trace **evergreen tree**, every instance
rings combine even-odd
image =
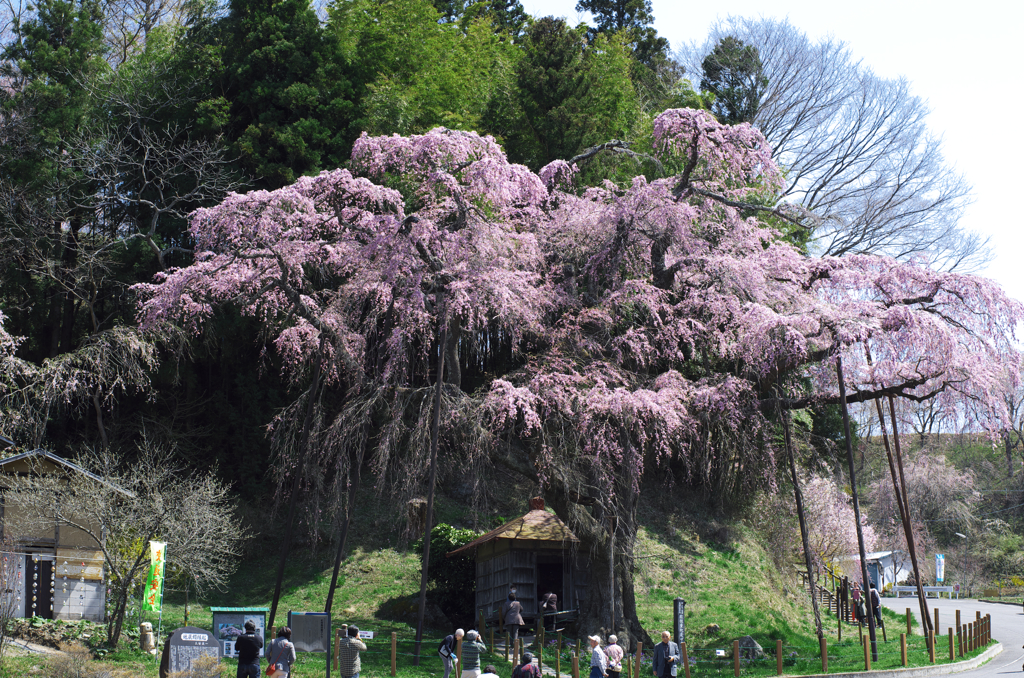
[[[260,188],[275,188],[292,182],[299,176],[342,165],[351,140],[349,127],[354,111],[350,84],[346,76],[338,39],[333,33],[322,29],[318,17],[307,0],[232,0],[225,53],[225,89],[231,105],[228,134],[245,167]]]
[[[508,133],[507,146],[510,157],[537,169],[555,159],[571,157],[579,148],[583,130],[575,123],[581,109],[582,99],[586,93],[587,79],[583,56],[584,50],[584,35],[582,29],[571,29],[564,20],[546,16],[534,23],[526,33],[523,57],[518,65],[516,77],[524,125],[520,126],[513,123]]]
[[[654,21],[651,0],[578,0],[576,10],[580,12],[591,12],[597,24],[594,33],[608,33],[626,31],[630,34],[635,58],[644,65],[654,66],[657,62],[667,60],[668,40],[658,36],[652,25]]]
[[[519,41],[523,36],[530,22],[530,17],[526,12],[520,0],[484,0],[475,3],[468,7],[464,15],[464,23],[466,18],[488,17],[492,23],[494,29],[501,34],[511,37],[515,41]]]
[[[702,62],[703,76],[700,88],[715,95],[711,110],[722,123],[735,124],[754,121],[762,95],[768,83],[757,49],[730,35],[720,40],[713,50]]]

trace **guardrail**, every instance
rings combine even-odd
[[[922,586],[926,598],[931,597],[940,598],[943,593],[947,594],[948,598],[959,598],[959,593],[954,586]],[[894,586],[892,590],[897,598],[901,597],[901,593],[908,593],[913,596],[917,596],[917,587],[913,586]]]

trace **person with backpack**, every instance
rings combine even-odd
[[[444,678],[449,678],[454,665],[457,661],[457,643],[465,634],[464,630],[460,628],[453,633],[445,637],[438,648],[438,654],[441,656],[445,671]]]

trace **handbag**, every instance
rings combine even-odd
[[[266,675],[269,676],[273,675],[277,670],[277,663],[272,660],[268,665],[265,672]],[[279,644],[279,648],[281,647]]]

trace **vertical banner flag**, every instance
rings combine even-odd
[[[160,611],[162,607],[162,598],[165,572],[166,544],[162,542],[150,541],[151,565],[144,593],[143,610]]]
[[[944,554],[936,554],[936,583],[941,584],[944,580]]]

